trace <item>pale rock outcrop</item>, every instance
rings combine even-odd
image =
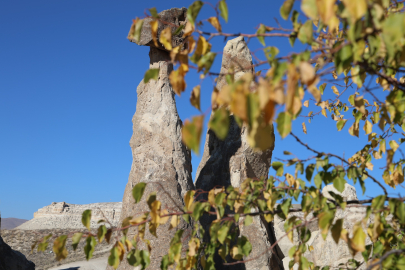
[[[352,256],[346,242],[341,239],[337,245],[330,234],[330,232],[325,241],[323,239],[318,224],[318,220],[312,220],[308,226],[311,232],[311,237],[307,244],[315,249],[312,251],[307,251],[304,255],[309,261],[313,262],[318,266],[330,266],[334,269],[338,268],[340,263],[346,263]],[[338,209],[334,218],[336,219],[344,218],[343,228],[347,230],[351,236],[355,224],[363,219],[366,215],[366,209],[364,206],[351,204],[347,206],[345,210]],[[283,260],[284,268],[288,270],[288,265],[291,258],[288,257],[288,252],[291,247],[299,242],[298,236],[296,232],[294,232],[294,244],[286,237],[285,238],[284,220],[277,216],[274,216],[274,228],[276,237],[279,241],[278,244],[281,250],[286,257]],[[329,185],[323,188],[322,193],[328,198],[333,199],[329,194],[330,191],[343,197],[345,201],[357,200],[356,191],[354,187],[346,183],[344,191],[341,193],[336,190],[333,185]],[[296,216],[304,220],[304,215],[302,211],[289,214],[289,216]],[[363,258],[359,252],[355,257],[356,260],[363,261]],[[312,219],[314,215],[310,214],[306,217],[306,221]],[[366,238],[366,244],[371,244],[370,239]],[[371,223],[371,216],[367,221]],[[300,208],[299,204],[297,207]]]
[[[183,198],[187,191],[194,189],[191,174],[191,154],[182,141],[181,129],[182,123],[177,112],[173,90],[168,77],[174,66],[169,61],[169,52],[150,47],[150,68],[160,68],[158,81],[152,80],[145,84],[142,80],[137,89],[137,101],[136,110],[133,120],[133,133],[130,143],[132,151],[133,161],[127,185],[124,193],[121,220],[129,216],[138,216],[149,209],[146,201],[150,193],[157,192],[157,200],[161,201],[163,209],[182,210],[184,206]],[[168,252],[171,240],[177,230],[168,230],[169,224],[158,226],[157,237],[151,235],[147,227],[145,237],[149,240],[152,247],[151,256],[151,263],[148,269],[160,269],[161,258]],[[147,183],[141,203],[135,204],[132,194],[133,187],[140,182]],[[172,18],[175,23],[180,24],[181,19],[185,20],[184,9],[173,9],[159,13],[159,15],[166,14],[184,14],[179,17]],[[189,236],[191,232],[191,225],[182,220],[178,227],[184,230],[183,236]],[[117,269],[134,269],[125,260]],[[132,237],[137,233],[137,229],[129,229],[128,238]],[[143,243],[139,242],[138,248],[148,249]],[[142,30],[142,35],[151,34],[146,30]],[[183,237],[184,244],[188,243],[187,237]],[[139,45],[151,45],[149,41]],[[148,25],[145,21],[144,28]]]
[[[96,223],[102,219],[110,222],[113,227],[117,227],[121,213],[122,203],[120,202],[96,203],[80,205],[78,204],[71,204],[64,202],[53,202],[53,203],[40,209],[34,213],[34,218],[15,228],[19,230],[30,230],[53,229],[83,229],[84,227],[81,220],[83,211],[88,209],[92,210],[91,225],[92,228],[97,228],[99,224]],[[106,223],[106,227],[110,227],[110,223]]]
[[[212,130],[208,130],[205,143],[203,157],[197,170],[196,179],[196,188],[208,191],[217,186],[229,187],[227,186],[239,187],[246,178],[254,178],[267,177],[271,163],[272,151],[274,147],[274,135],[267,138],[272,141],[273,147],[263,152],[256,152],[249,145],[247,141],[247,127],[240,128],[235,121],[233,116],[231,116],[229,133],[224,141],[217,138]],[[216,269],[244,269],[253,270],[276,269],[281,262],[281,258],[276,258],[269,249],[274,239],[271,226],[263,219],[259,217],[254,217],[253,223],[247,227],[243,227],[243,218],[239,226],[241,234],[246,236],[249,240],[253,247],[252,253],[247,259],[253,258],[264,252],[264,254],[256,259],[243,264],[228,266],[222,265],[222,260],[219,256],[215,259],[216,263]],[[238,37],[228,41],[224,49],[221,71],[221,74],[227,73],[232,67],[235,75],[235,80],[239,79],[244,74],[248,72],[254,73],[252,58],[246,43],[243,37]],[[200,221],[204,227],[206,232],[205,239],[207,242],[209,226],[214,218],[204,214]],[[217,88],[220,89],[226,84],[225,76],[222,75],[218,77]],[[199,199],[204,199],[207,195],[202,195]]]

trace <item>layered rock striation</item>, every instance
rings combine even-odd
[[[53,203],[40,209],[34,213],[34,218],[15,228],[19,230],[30,230],[53,229],[69,229],[67,228],[76,229],[74,228],[81,229],[84,227],[81,221],[83,211],[88,209],[92,210],[91,227],[96,229],[98,226],[97,222],[102,219],[110,221],[105,226],[117,226],[121,214],[122,202],[98,203],[86,204],[82,205],[76,204],[71,204],[64,202],[53,202]]]
[[[218,139],[212,130],[208,130],[205,143],[203,156],[196,175],[196,188],[208,191],[217,186],[229,187],[227,186],[239,187],[246,178],[256,178],[267,177],[271,163],[272,151],[274,147],[274,134],[267,139],[271,142],[272,147],[265,151],[255,151],[249,146],[247,138],[247,129],[244,125],[241,129],[231,115],[229,132],[225,140]],[[216,269],[275,269],[280,266],[282,258],[278,258],[276,252],[272,253],[270,246],[275,241],[271,226],[265,220],[258,217],[254,217],[253,224],[247,227],[243,227],[243,219],[240,220],[239,228],[242,235],[246,236],[249,240],[253,247],[251,255],[247,259],[258,257],[257,259],[239,265],[227,266],[223,265],[223,261],[220,257],[216,258]],[[251,54],[243,37],[238,37],[228,41],[224,49],[221,70],[220,74],[224,74],[232,70],[236,81],[246,73],[254,73],[252,58]],[[209,226],[214,218],[205,214],[201,219],[201,223],[204,227],[206,232],[205,240],[208,239]],[[217,88],[220,89],[226,84],[225,76],[222,75],[218,77]],[[200,199],[208,199],[203,197],[207,195],[202,195]],[[258,256],[264,252],[264,255]]]

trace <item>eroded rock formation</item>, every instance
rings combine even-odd
[[[346,243],[341,239],[337,245],[330,234],[330,231],[325,241],[323,239],[318,224],[318,219],[310,222],[308,227],[311,232],[311,237],[307,244],[315,249],[312,251],[307,251],[304,255],[309,261],[314,262],[316,266],[330,266],[334,269],[337,269],[340,263],[346,263],[352,256]],[[344,210],[338,209],[335,216],[335,220],[340,218],[344,218],[343,227],[345,229],[351,234],[355,224],[363,219],[366,215],[366,208],[358,205],[351,205]],[[285,235],[284,220],[277,216],[274,216],[274,226],[276,238],[280,241],[278,244],[281,250],[286,257],[283,261],[285,269],[289,269],[288,264],[291,259],[288,256],[289,249],[294,245],[298,244],[299,239],[296,233],[294,235],[294,244],[286,237],[282,237]],[[346,183],[344,191],[340,193],[331,185],[326,186],[322,191],[323,195],[331,199],[332,199],[328,192],[331,191],[342,196],[344,200],[357,200],[356,191],[354,187]],[[297,212],[289,215],[290,216],[294,215],[304,220],[304,214],[301,212]],[[359,252],[354,258],[359,261],[363,261],[362,255]],[[307,221],[314,217],[310,213],[306,218]],[[371,242],[368,237],[365,244],[370,244]],[[368,223],[372,222],[373,217],[369,217]],[[365,268],[364,264],[361,268]]]
[[[74,228],[83,229],[84,227],[81,221],[83,210],[92,209],[91,228],[97,228],[98,226],[97,221],[101,219],[107,219],[114,227],[117,226],[121,214],[122,202],[100,203],[87,204],[81,205],[75,204],[71,204],[64,202],[53,203],[40,209],[34,213],[34,218],[24,223],[16,228],[14,229],[25,230],[57,229],[63,229]],[[108,223],[106,226],[110,226]]]
[[[229,133],[224,141],[217,138],[212,130],[208,130],[202,160],[197,170],[196,179],[196,188],[208,191],[212,189],[216,186],[226,186],[240,187],[241,183],[247,178],[254,178],[267,177],[271,163],[272,151],[274,147],[274,135],[267,139],[272,141],[273,147],[263,152],[256,152],[249,145],[247,141],[247,127],[240,128],[231,115]],[[256,259],[248,262],[243,265],[238,265],[228,266],[222,265],[222,259],[218,257],[216,260],[216,269],[276,269],[281,262],[281,258],[277,258],[277,255],[273,255],[269,248],[274,239],[271,227],[265,220],[258,217],[254,217],[253,224],[247,227],[243,227],[243,219],[240,220],[239,228],[242,234],[247,236],[253,247],[252,253],[247,259],[255,257],[264,252],[264,254]],[[251,54],[243,37],[238,37],[227,42],[224,50],[221,70],[221,74],[227,73],[232,67],[235,74],[235,80],[239,79],[244,74],[248,72],[253,73],[254,71]],[[213,217],[206,215],[202,217],[201,222],[207,232]],[[217,88],[220,89],[226,84],[225,75],[218,78]]]
[[[150,68],[160,68],[158,81],[152,80],[145,84],[142,80],[137,89],[137,101],[136,110],[133,120],[133,134],[130,142],[133,158],[132,166],[127,186],[124,193],[121,220],[129,216],[138,216],[149,209],[146,201],[150,193],[157,192],[157,198],[162,204],[162,208],[183,209],[184,205],[183,199],[186,192],[194,188],[191,175],[191,154],[182,141],[181,133],[182,123],[177,112],[173,90],[169,82],[168,76],[173,69],[168,52],[151,46],[150,51]],[[160,269],[161,257],[168,253],[170,242],[176,230],[168,230],[169,224],[158,227],[157,232],[157,237],[151,235],[147,228],[145,238],[149,239],[152,247],[151,258],[151,263],[148,269]],[[159,13],[161,17],[166,16],[165,20],[171,20],[176,26],[185,23],[185,8],[182,9],[173,9]],[[138,182],[144,182],[148,184],[141,202],[135,204],[132,195],[132,189]],[[140,45],[151,45],[151,43],[143,40],[150,38],[150,32],[148,32],[148,24],[145,20]],[[190,235],[191,226],[182,220],[178,228],[185,230],[184,235]],[[125,262],[118,269],[134,269]],[[130,238],[137,233],[137,229],[131,229],[128,234]],[[139,243],[142,249],[147,249],[145,245]],[[165,26],[159,25],[159,29]]]

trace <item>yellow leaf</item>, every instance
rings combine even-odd
[[[321,100],[321,92],[313,85],[312,85],[308,87],[308,91],[313,95],[316,101],[316,102],[320,102]]]
[[[285,176],[287,181],[289,185],[290,186],[292,186],[290,187],[294,186],[296,181],[292,175],[288,173],[287,172]]]
[[[322,116],[323,114],[326,118],[327,116],[327,114],[325,108],[323,108],[322,111]]]
[[[200,36],[197,43],[197,46],[195,54],[200,55],[205,55],[208,50],[209,46],[209,44],[206,39],[202,36]]]
[[[199,110],[201,110],[200,107],[200,85],[194,87],[191,94],[190,101],[191,105],[192,105]]]
[[[195,191],[191,190],[192,191],[188,191],[185,196],[185,207],[188,211],[189,210],[194,201],[194,199]]]
[[[336,86],[332,86],[333,93],[337,95],[339,95],[339,92]]]
[[[364,232],[360,222],[354,226],[353,235],[353,237],[349,240],[349,244],[352,252],[353,257],[357,252],[363,252],[365,249],[365,245],[366,235]]]
[[[183,37],[187,37],[192,35],[191,34],[194,32],[194,28],[195,29],[193,24],[188,21],[187,21],[186,25],[184,29],[184,32]]]
[[[176,215],[174,215],[174,217],[173,215],[170,223],[169,230],[173,229],[173,228],[177,227],[180,222],[179,217]]]
[[[399,147],[398,143],[394,140],[393,140],[389,142],[390,147],[392,148],[395,153],[396,151]]]
[[[191,36],[189,36],[188,39],[188,54],[191,54],[194,50],[196,46],[196,43],[193,37]]]
[[[288,67],[287,76],[287,89],[286,94],[287,92],[286,99],[286,111],[288,111],[292,112],[293,106],[293,101],[294,97],[298,84],[298,79],[299,77],[294,64],[290,64]]]
[[[157,38],[158,22],[159,21],[155,20],[150,22],[151,28],[151,32],[153,40],[155,46],[158,47]]]
[[[187,65],[183,64],[181,64],[178,70],[174,70],[170,73],[169,78],[171,84],[175,93],[180,96],[182,92],[184,92],[186,87],[186,83],[184,79],[184,77],[188,69]]]
[[[366,119],[363,129],[364,130],[366,134],[370,134],[372,131],[372,124],[367,120]]]
[[[309,105],[309,101],[307,100],[305,101],[304,101],[303,105],[306,107],[310,106]]]
[[[152,221],[151,222],[157,225],[160,223],[160,212],[161,202],[157,200],[150,205],[152,206],[150,214],[152,219]]]
[[[143,214],[141,216],[134,218],[130,220],[129,221],[130,224],[133,225],[137,225],[142,222],[146,220],[147,219],[147,215]]]
[[[222,32],[222,29],[217,17],[211,17],[209,18],[208,19],[209,22],[218,32]]]
[[[303,131],[306,135],[307,133],[307,129],[304,121],[303,123],[302,121],[302,125]]]
[[[160,216],[160,224],[164,224],[169,220],[168,211],[165,209],[161,211]]]
[[[367,1],[365,0],[355,0],[357,1],[349,0],[343,0],[344,5],[345,5],[347,10],[351,16],[353,21],[356,21],[362,17],[366,13],[367,9]]]
[[[171,51],[172,49],[172,36],[171,29],[172,28],[168,27],[161,31],[160,35],[159,40],[164,46],[167,50]]]
[[[189,247],[188,256],[195,256],[197,253],[200,246],[200,240],[197,238],[192,238],[189,242]]]
[[[184,123],[184,125],[182,131],[182,138],[185,145],[195,152],[197,154],[199,154],[199,147],[202,131],[204,116],[205,115],[200,115],[202,116],[196,116],[192,118],[192,122],[191,122],[187,119]]]
[[[310,86],[314,84],[316,85],[317,79],[314,67],[310,64],[307,62],[301,62],[299,65],[300,78],[301,78],[302,83],[306,84],[306,85]]]

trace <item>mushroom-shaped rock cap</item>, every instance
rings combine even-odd
[[[150,17],[145,19],[144,20],[139,41],[140,42],[136,42],[133,38],[129,38],[130,41],[135,43],[139,45],[146,46],[154,47],[160,49],[165,50],[165,47],[159,42],[159,38],[161,31],[168,27],[170,27],[173,34],[176,30],[176,29],[182,25],[185,26],[186,22],[187,14],[187,8],[182,8],[174,8],[163,11],[159,13],[157,36],[157,40],[158,46],[155,46],[153,41],[150,22],[156,19]],[[182,43],[184,40],[183,35],[184,31],[183,30],[177,35],[172,35],[172,46],[175,47]]]

